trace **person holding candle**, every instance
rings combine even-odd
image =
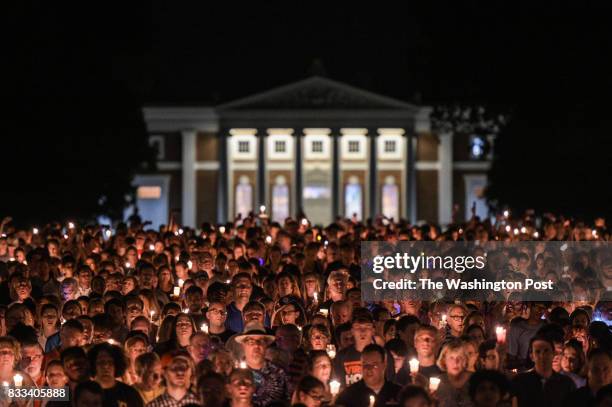
[[[325,385],[326,397],[324,401],[328,402],[331,401],[331,392],[330,385],[332,369],[332,360],[326,352],[321,350],[311,351],[310,355],[307,373],[321,381]]]
[[[34,382],[26,372],[21,370],[17,369],[21,360],[21,347],[19,342],[11,336],[0,337],[0,382],[7,382],[12,386],[21,387],[19,386],[30,387],[35,386]]]
[[[459,338],[448,342],[444,345],[439,355],[437,364],[443,373],[439,376],[440,382],[435,394],[441,405],[448,407],[470,406],[471,404],[468,392],[468,381],[471,375],[467,370],[468,358],[465,351],[464,343]],[[432,377],[430,377],[430,385]]]
[[[361,353],[362,379],[352,384],[339,394],[336,400],[337,405],[361,407],[365,407],[372,406],[381,407],[397,400],[401,386],[385,379],[385,371],[387,368],[387,352],[381,346],[374,344],[370,344],[365,347]],[[373,396],[374,404],[370,403]]]
[[[36,342],[29,340],[25,340],[21,342],[21,360],[20,365],[23,370],[30,376],[37,386],[42,386],[45,379],[42,369],[43,365],[42,365],[44,357],[43,350],[38,342]]]
[[[122,380],[124,383],[132,385],[137,381],[137,375],[135,369],[135,361],[138,356],[146,352],[149,344],[146,336],[139,332],[134,333],[130,333],[130,337],[125,340],[124,347],[124,352],[127,357],[127,366]]]
[[[329,331],[325,325],[319,324],[314,325],[308,330],[306,348],[311,351],[318,350],[327,350],[327,346],[330,342],[330,335]]]
[[[423,376],[426,380],[433,376],[438,376],[442,373],[436,363],[436,359],[438,335],[438,330],[434,327],[430,325],[421,325],[416,330],[414,334],[414,341],[416,353],[416,358],[418,362],[418,374]],[[409,366],[404,365],[398,372],[396,378],[396,382],[400,384],[406,384],[412,382],[414,374],[409,370]]]

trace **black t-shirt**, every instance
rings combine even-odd
[[[387,380],[377,395],[372,389],[368,388],[363,380],[361,380],[356,383],[348,387],[340,393],[336,401],[336,405],[340,405],[350,407],[368,407],[370,403],[370,397],[371,395],[375,397],[375,407],[383,407],[389,405],[397,405],[397,398],[402,386],[388,381]]]
[[[545,379],[534,371],[531,371],[517,375],[512,382],[513,392],[518,400],[518,405],[522,407],[527,407],[531,406],[535,407],[560,406],[567,396],[575,390],[575,385],[572,379],[558,373],[554,373],[547,379]]]
[[[236,334],[237,333],[229,329],[226,329],[225,331],[219,334],[214,334],[212,333],[208,334],[212,337],[216,337],[218,338],[223,342],[221,343],[225,344],[229,338]]]
[[[401,369],[397,372],[395,382],[399,384],[404,385],[411,383],[411,378],[409,366],[404,365]],[[442,373],[439,367],[435,364],[426,367],[420,366],[418,372],[424,376],[428,379],[433,376],[438,376]]]
[[[138,392],[132,387],[121,382],[117,381],[114,387],[109,389],[104,389],[104,407],[144,407],[143,401]]]

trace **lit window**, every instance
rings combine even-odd
[[[250,149],[250,145],[249,141],[239,141],[238,144],[238,152],[241,153],[249,153]]]
[[[483,159],[485,155],[486,143],[483,137],[477,136],[472,136],[470,142],[470,155],[471,159],[478,160]]]
[[[360,150],[360,145],[359,141],[354,141],[352,140],[348,142],[348,149],[349,153],[358,153]]]
[[[286,151],[286,142],[284,141],[275,141],[274,148],[276,153],[285,153]]]
[[[322,153],[323,151],[323,141],[319,141],[321,140],[317,141],[312,141],[311,147],[311,151],[314,153]]]
[[[387,153],[392,153],[396,151],[396,141],[394,140],[385,140],[384,147],[384,152]]]
[[[138,199],[160,199],[161,197],[161,187],[159,186],[139,186],[137,190],[137,195]]]

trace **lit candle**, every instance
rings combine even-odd
[[[110,238],[112,234],[112,233],[110,229],[107,229],[105,232],[105,233],[108,239],[109,238]]]
[[[201,328],[201,331],[205,333],[208,333],[209,331],[208,325],[205,323],[203,323],[200,328]]]
[[[533,233],[533,237],[537,239],[538,237],[539,239],[539,234],[537,231]]]
[[[151,310],[149,314],[150,314],[150,320],[152,323],[153,319],[154,315],[155,315],[155,311],[153,310]]]
[[[522,234],[525,234],[527,231],[526,227],[524,225],[520,230]]]
[[[228,278],[225,282],[227,283],[225,284],[230,284],[231,282],[230,278],[229,280]]]
[[[63,235],[63,236],[66,241],[68,239],[68,235],[66,234]]]
[[[179,279],[178,282],[178,287],[181,288],[182,288],[184,284],[184,280],[183,279]]]
[[[307,226],[308,224],[308,220],[305,218],[303,218],[301,222],[301,223],[303,226]]]
[[[446,326],[447,322],[447,315],[445,314],[444,313],[441,317],[440,323],[440,328],[444,328]]]
[[[272,242],[272,237],[269,235],[267,235],[265,240],[267,244],[271,244]]]
[[[175,257],[175,262],[178,262],[180,259],[178,255],[176,256]]]
[[[508,225],[505,227],[505,230],[508,234],[511,230],[511,226]]]
[[[178,231],[178,234],[181,235],[184,233],[184,232],[182,228],[181,227]]]
[[[183,313],[188,314],[189,312],[189,308],[185,308],[184,310],[183,308]]]
[[[224,234],[226,229],[224,226],[220,226],[219,228],[219,232],[222,234]]]
[[[506,330],[504,327],[498,326],[495,330],[497,341],[498,343],[503,344],[505,343],[506,339]]]
[[[263,213],[261,214],[265,213],[266,209],[266,206],[265,205],[261,205],[260,208],[260,213]]]
[[[39,233],[39,229],[37,228],[33,228],[33,234],[37,234]]]
[[[128,262],[126,262],[125,265],[126,268],[131,268],[131,264]]]
[[[193,266],[193,263],[190,259],[187,263],[189,269],[191,270]]]
[[[371,395],[369,397],[369,407],[374,407],[375,401],[375,396]]]
[[[13,377],[13,380],[16,387],[21,387],[23,384],[23,376],[19,374],[15,374]]]
[[[155,250],[155,246],[152,244],[149,245],[149,250],[152,251],[154,251]]]
[[[411,358],[413,359],[409,360],[410,373],[417,373],[419,369],[419,360],[415,358]]]
[[[509,216],[509,212],[510,211],[506,210],[503,212],[503,216],[506,218],[510,217]]]
[[[439,378],[435,377],[430,377],[429,382],[429,389],[431,392],[435,392],[438,388],[441,380]]]
[[[116,345],[118,343],[113,339],[111,338],[107,340],[108,343],[112,345]]]
[[[321,310],[320,308],[320,313],[324,315],[326,317],[328,317],[329,312],[328,309],[322,308]]]
[[[314,297],[314,302],[317,303],[318,301],[318,293],[316,292],[315,291],[313,295]]]
[[[247,369],[247,365],[246,361],[242,360],[239,365],[240,369]]]
[[[173,293],[175,297],[176,297],[180,296],[181,288],[177,286],[175,286],[173,290]]]
[[[336,349],[335,345],[331,344],[328,344],[326,350],[326,351],[328,355],[331,359],[334,359],[336,355]]]
[[[74,229],[75,227],[74,223],[73,222],[69,222],[68,224],[68,228],[70,229]]]
[[[332,380],[329,384],[331,394],[333,395],[331,396],[336,396],[339,392],[340,387],[340,383],[336,380]]]
[[[515,228],[513,232],[515,234],[513,235],[518,235],[519,233],[519,229],[517,228]]]

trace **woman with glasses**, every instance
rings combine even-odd
[[[299,403],[307,407],[320,407],[325,399],[325,388],[324,383],[312,376],[305,376],[299,382],[292,396],[292,404],[296,404]]]

